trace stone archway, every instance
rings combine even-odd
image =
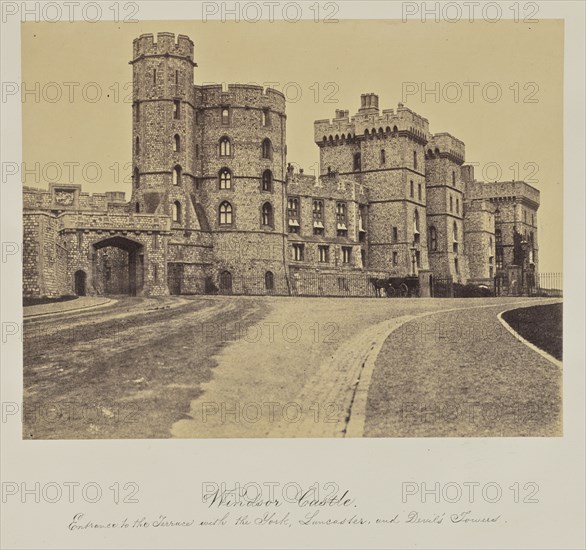
[[[93,243],[92,248],[92,270],[94,286],[99,294],[126,294],[134,297],[141,292],[144,281],[144,246],[139,242],[119,235],[107,238]]]

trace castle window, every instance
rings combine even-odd
[[[460,214],[460,205],[459,198],[456,198],[456,213]]]
[[[262,152],[262,158],[265,159],[272,159],[272,144],[270,140],[271,139],[265,138],[262,143],[261,154]]]
[[[320,245],[319,247],[318,245],[318,254],[319,262],[322,263],[328,263],[329,261],[329,246],[324,245]]]
[[[274,275],[271,271],[267,271],[265,274],[265,289],[270,291],[274,290]]]
[[[502,244],[502,231],[500,228],[496,228],[495,231],[495,241],[497,246]]]
[[[456,186],[456,175],[455,171],[452,171],[452,182],[453,186]]]
[[[292,246],[291,250],[292,260],[297,261],[303,261],[304,257],[304,245],[300,243],[293,243]]]
[[[180,118],[181,106],[181,101],[179,100],[174,100],[173,105],[173,118],[177,120],[181,119]]]
[[[220,145],[220,156],[225,157],[230,157],[232,153],[230,139],[225,136],[220,139],[219,147]]]
[[[346,237],[348,233],[347,226],[347,208],[346,203],[342,202],[338,202],[336,205],[336,210],[337,232],[337,236],[342,237]]]
[[[493,251],[493,241],[492,237],[489,237],[489,253],[492,259]]]
[[[413,166],[414,170],[416,170],[418,169],[418,165],[417,152],[415,151],[413,151]]]
[[[353,170],[356,171],[360,171],[361,169],[361,155],[359,152],[354,154],[353,159]]]
[[[496,266],[497,270],[499,270],[503,269],[504,265],[504,252],[502,248],[497,248],[496,251]]]
[[[429,229],[429,250],[433,252],[433,251],[437,251],[438,244],[437,235],[437,231],[435,227],[436,226],[430,226]]]
[[[219,221],[220,225],[231,225],[233,222],[233,211],[232,206],[229,202],[225,201],[220,204],[219,211]]]
[[[137,202],[135,206],[135,211],[136,213],[140,213],[140,204]]]
[[[180,136],[177,134],[175,134],[173,142],[173,151],[176,152],[180,152],[181,147],[180,146]]]
[[[172,205],[172,221],[180,223],[181,221],[181,204],[177,201],[175,201]]]
[[[270,113],[269,109],[263,109],[261,112],[261,117],[262,127],[266,127],[270,126]]]
[[[365,216],[365,207],[363,206],[359,206],[358,211],[358,230],[360,235],[359,236],[360,240],[363,240],[365,232],[366,232],[364,220]]]
[[[230,121],[230,111],[227,107],[223,107],[221,113],[221,123],[224,125],[229,125]]]
[[[155,68],[153,71],[153,85],[155,85],[156,87],[157,81],[157,72]]]
[[[413,180],[410,180],[410,197],[413,198],[414,198],[414,184]]]
[[[419,213],[417,209],[416,208],[414,212],[413,229],[414,239],[414,243],[419,243],[420,237],[420,222]]]
[[[385,149],[381,149],[380,154],[380,163],[381,165],[385,165],[386,163],[386,154]]]
[[[313,200],[313,235],[324,235],[323,205],[323,200]]]
[[[449,198],[449,208],[450,212],[453,212],[453,198],[451,195]]]
[[[172,182],[174,186],[180,185],[181,181],[181,167],[179,166],[175,166],[172,173]]]
[[[289,197],[288,200],[287,212],[288,218],[288,229],[289,233],[299,233],[300,231],[299,201],[299,199],[295,197]]]
[[[416,250],[415,252],[416,266],[419,268],[421,268],[421,254],[419,250]]]
[[[180,72],[179,70],[175,70],[175,86],[179,86],[180,76]]]
[[[261,217],[262,219],[262,225],[265,226],[273,227],[273,209],[271,204],[267,202],[263,204]]]
[[[455,258],[454,261],[454,266],[456,274],[458,274],[460,273],[459,266],[459,262],[458,258]]]
[[[133,178],[135,187],[138,188],[140,187],[140,176],[138,167],[135,167],[134,170]]]
[[[420,182],[418,185],[418,200],[421,201],[422,201],[422,186]]]
[[[350,247],[342,247],[342,263],[347,264],[351,263],[352,248]]]
[[[453,224],[453,251],[455,254],[458,253],[458,227],[455,221]]]
[[[395,266],[399,265],[398,264],[398,252],[396,251],[395,250],[392,254],[392,264]]]
[[[268,169],[263,172],[262,179],[262,191],[272,192],[272,185],[273,179],[272,172]]]
[[[392,239],[394,243],[398,242],[398,228],[395,226],[393,226],[392,231]]]
[[[195,149],[195,157],[198,158],[199,158],[200,154],[200,148],[199,144],[196,144]]]
[[[135,154],[138,155],[140,154],[140,146],[139,137],[136,137],[135,142]]]
[[[223,168],[219,174],[219,189],[232,189],[231,181],[232,183],[232,176],[231,171],[227,168]]]

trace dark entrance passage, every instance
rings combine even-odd
[[[83,270],[79,270],[75,272],[74,276],[75,294],[78,296],[86,296],[86,274]]]
[[[93,279],[98,295],[113,295],[126,294],[134,297],[142,290],[144,278],[144,260],[142,243],[121,236],[115,236],[93,244]]]
[[[168,286],[170,294],[175,295],[180,295],[182,291],[183,268],[183,264],[175,263],[169,263],[167,266],[167,272]]]

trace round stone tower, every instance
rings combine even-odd
[[[280,92],[258,86],[233,84],[226,87],[219,85],[195,86],[196,122],[196,171],[199,176],[197,195],[203,206],[213,237],[214,274],[220,289],[240,291],[239,285],[245,285],[250,292],[280,291],[286,289],[286,233],[284,224],[286,204],[286,131],[285,98]]]
[[[158,33],[155,41],[153,34],[143,34],[133,42],[133,147],[132,207],[139,213],[160,214],[170,215],[174,226],[184,229],[197,229],[197,219],[191,199],[191,194],[195,182],[194,159],[195,144],[193,131],[195,119],[193,99],[193,81],[195,64],[193,60],[194,43],[186,36],[169,33]]]

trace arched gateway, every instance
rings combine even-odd
[[[92,244],[92,270],[94,285],[98,294],[113,295],[126,294],[134,297],[141,292],[144,284],[144,244],[127,237],[118,235],[103,239]]]

